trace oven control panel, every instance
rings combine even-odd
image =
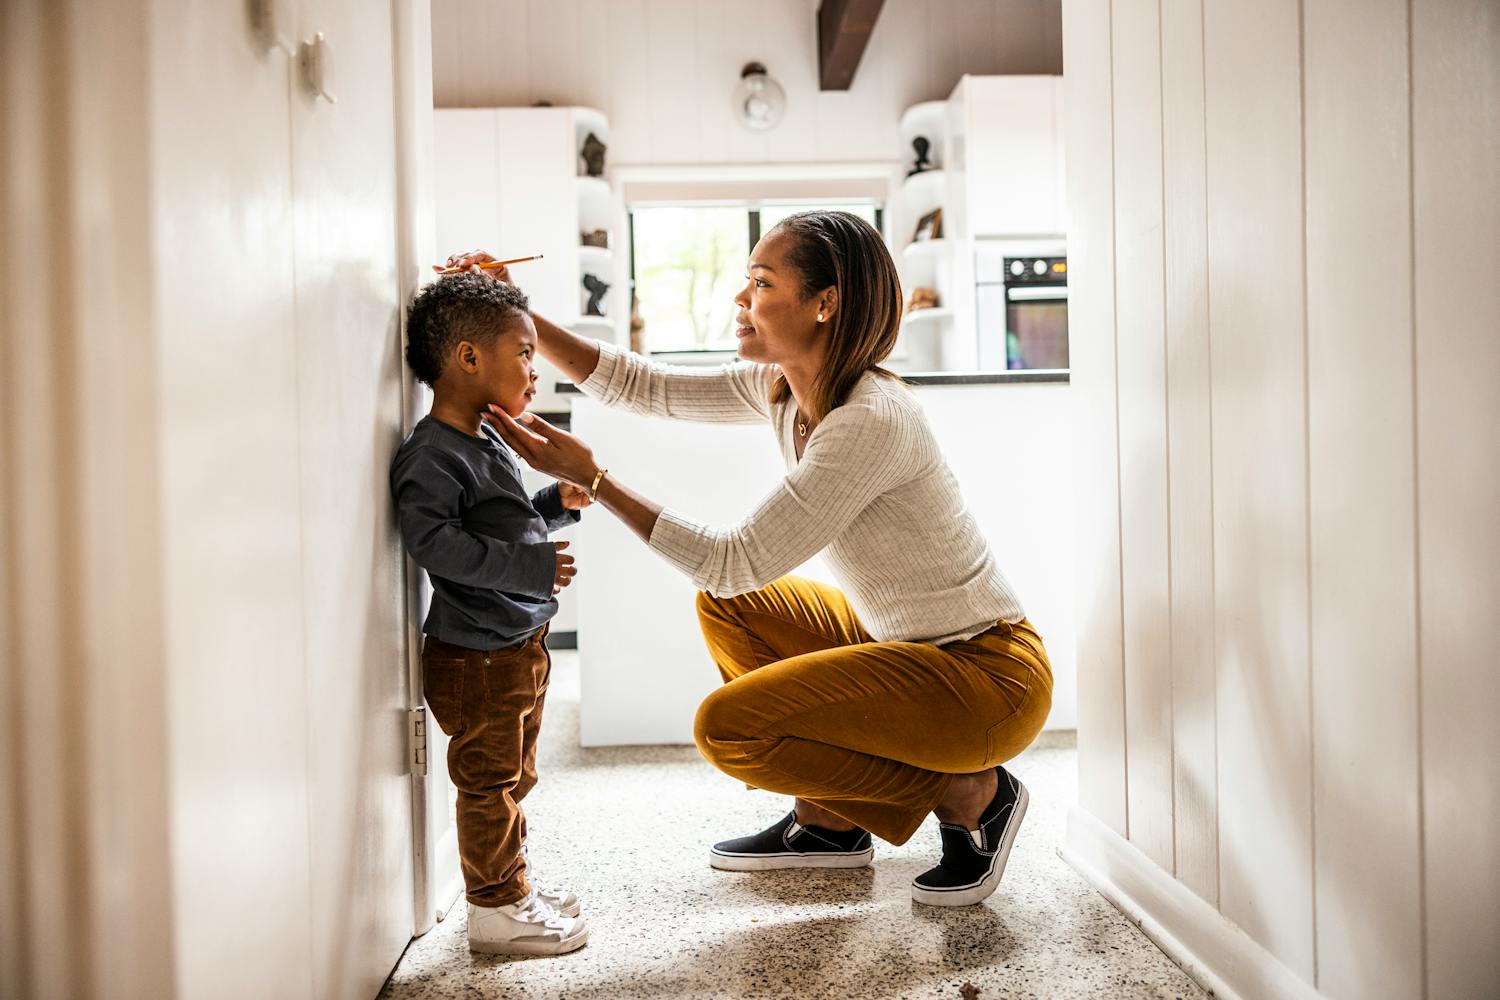
[[[1028,283],[1064,284],[1067,280],[1067,262],[1065,257],[1007,257],[1004,262],[1005,272],[1005,281],[1006,285]]]

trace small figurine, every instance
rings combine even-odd
[[[602,177],[604,170],[604,160],[607,146],[591,131],[584,140],[581,153],[585,163],[587,176],[594,177]]]
[[[939,297],[934,289],[923,286],[918,286],[913,289],[906,307],[906,314],[925,309],[936,308],[939,304]]]
[[[932,169],[928,156],[930,148],[930,141],[922,136],[918,136],[913,139],[912,143],[916,156],[915,167],[907,173],[907,177]]]
[[[606,315],[604,297],[610,285],[592,273],[584,273],[582,280],[583,286],[590,294],[585,311],[585,315],[602,317]]]

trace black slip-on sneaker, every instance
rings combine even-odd
[[[761,833],[716,843],[711,850],[710,865],[716,869],[732,871],[760,871],[796,868],[819,868],[850,869],[868,866],[874,856],[870,833],[858,828],[842,832],[798,823],[794,811]]]
[[[943,850],[939,865],[916,877],[912,883],[912,899],[922,903],[941,906],[964,906],[978,903],[993,893],[1000,881],[1019,827],[1029,802],[1029,795],[1024,785],[1002,767],[997,767],[998,785],[996,795],[982,815],[979,831],[969,831],[958,825],[941,823],[939,829]]]

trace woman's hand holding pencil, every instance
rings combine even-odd
[[[456,274],[477,269],[490,272],[492,276],[507,283],[512,283],[508,271],[508,265],[542,259],[544,255],[540,254],[504,260],[497,260],[484,251],[475,251],[470,253],[450,255],[445,266],[433,265],[433,270],[441,275]]]

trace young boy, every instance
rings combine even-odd
[[[589,932],[575,896],[565,890],[540,888],[529,883],[524,855],[526,826],[520,803],[536,781],[536,746],[551,663],[545,640],[548,623],[558,610],[555,596],[574,577],[573,557],[562,552],[568,543],[548,541],[548,533],[576,523],[589,498],[582,488],[562,482],[527,496],[515,455],[480,417],[491,404],[519,417],[535,392],[535,332],[524,293],[512,285],[470,272],[441,279],[417,293],[408,312],[407,361],[417,377],[435,392],[430,414],[418,423],[392,460],[391,483],[405,547],[430,578],[434,595],[423,629],[422,664],[427,701],[438,725],[449,736],[448,769],[457,792],[457,837],[467,893],[469,945],[473,951],[501,954],[560,954],[582,947]]]

